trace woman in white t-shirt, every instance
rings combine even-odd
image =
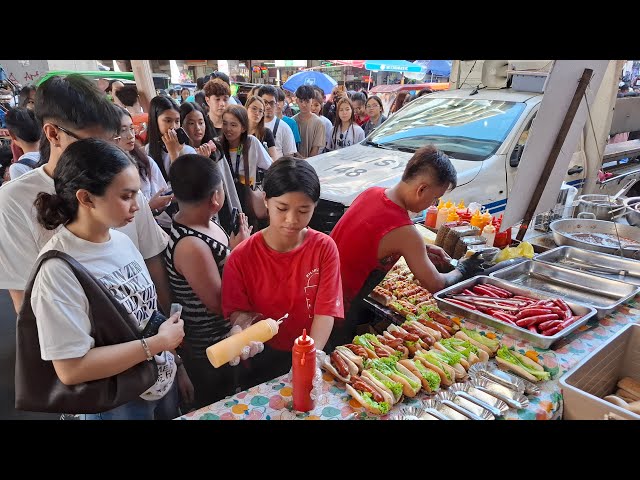
[[[272,159],[256,137],[248,134],[249,128],[248,112],[243,106],[235,105],[230,105],[225,108],[223,115],[223,127],[222,145],[225,158],[229,165],[239,197],[243,212],[249,217],[249,224],[254,226],[254,231],[258,230],[258,223],[244,194],[245,185],[254,190],[261,185],[264,172],[272,165]],[[248,148],[248,159],[249,173],[245,172],[243,152]]]
[[[350,146],[363,141],[365,137],[363,129],[356,124],[353,106],[351,102],[348,98],[344,97],[339,100],[336,106],[336,118],[334,122],[334,126],[332,132],[330,150],[339,149]]]
[[[121,113],[121,120],[120,129],[118,133],[119,138],[116,143],[124,150],[129,153],[135,162],[139,172],[141,184],[141,190],[147,200],[152,211],[163,211],[171,202],[173,195],[163,195],[168,188],[167,183],[163,177],[157,163],[149,156],[144,151],[137,143],[131,114],[124,108],[116,105],[116,109]]]
[[[330,120],[322,114],[323,107],[324,103],[324,97],[319,88],[314,87],[315,94],[315,98],[311,100],[311,112],[317,115],[323,123],[325,128],[325,145],[321,152],[321,153],[328,150],[331,143],[331,138],[332,130],[333,126]]]
[[[62,155],[54,174],[55,194],[40,192],[35,203],[39,222],[47,229],[52,230],[64,225],[42,249],[41,253],[51,250],[63,251],[77,260],[124,305],[141,332],[157,309],[157,294],[143,258],[127,236],[115,230],[132,221],[138,208],[136,196],[141,184],[138,171],[128,155],[112,143],[95,139],[85,139],[72,143]],[[36,317],[42,359],[53,363],[57,375],[65,385],[75,385],[116,375],[154,357],[158,366],[158,380],[147,390],[141,387],[140,398],[105,412],[87,415],[86,419],[169,419],[178,415],[178,386],[186,398],[193,394],[193,388],[179,359],[172,353],[184,337],[183,321],[176,314],[160,325],[158,332],[144,341],[134,340],[120,344],[96,347],[91,334],[91,308],[82,287],[68,265],[60,259],[50,259],[43,263],[36,277],[31,298],[31,304]]]

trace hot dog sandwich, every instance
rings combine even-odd
[[[544,370],[544,368],[532,359],[504,346],[497,351],[496,360],[499,366],[511,371],[528,380],[533,382],[542,381],[550,380],[550,374]]]
[[[353,398],[370,412],[377,415],[383,415],[388,413],[393,403],[393,398],[389,393],[380,389],[376,386],[368,379],[356,375],[352,375],[349,383],[346,384],[346,390]]]

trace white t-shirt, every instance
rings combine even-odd
[[[163,164],[168,176],[171,163],[171,160],[168,152],[161,150]],[[182,149],[180,152],[179,156],[187,154],[195,154],[196,150],[192,147],[190,145],[184,144]],[[148,155],[149,151],[149,143],[145,147],[145,151]],[[150,161],[154,161],[153,160],[150,156]]]
[[[150,165],[150,175],[146,178],[140,177],[141,183],[141,191],[149,201],[158,191],[167,188],[167,183],[162,175],[158,165],[149,155],[148,158]]]
[[[297,151],[294,136],[290,126],[284,121],[280,120],[276,134],[275,142],[276,154],[276,158],[286,155],[294,155]],[[264,124],[265,127],[274,130],[277,116],[275,117],[269,122]]]
[[[323,116],[319,116],[319,117],[323,122],[325,129],[326,142],[325,143],[325,149],[329,149],[331,144],[331,137],[333,126],[331,122],[327,117]]]
[[[69,265],[62,260],[53,258],[44,262],[35,279],[31,297],[31,303],[36,319],[40,344],[41,358],[46,361],[83,357],[96,344],[90,334],[91,328],[89,317],[91,309],[83,289]],[[111,230],[111,239],[104,243],[93,243],[77,237],[63,226],[44,246],[40,254],[50,250],[57,250],[67,253],[84,266],[124,307],[141,331],[157,308],[157,293],[142,256],[127,236],[115,230]],[[158,367],[158,378],[155,384],[140,396],[146,400],[156,400],[166,395],[174,380],[177,369],[173,355],[168,351],[155,356]]]
[[[342,132],[340,125],[336,126],[332,131],[330,142],[330,149],[333,150],[347,147],[363,141],[365,137],[364,130],[354,122],[347,130],[346,132]],[[334,138],[333,131],[338,129]],[[340,137],[341,133],[343,136],[342,140]]]
[[[21,164],[16,162],[10,165],[9,174],[11,179],[15,179],[32,170],[32,168],[26,165]],[[40,152],[27,152],[22,155],[18,160],[29,159],[34,161],[37,163],[40,159]]]
[[[38,223],[36,210],[33,204],[39,192],[55,193],[54,180],[46,174],[42,166],[2,185],[0,192],[0,289],[24,290],[31,271],[41,249],[57,231],[48,231]],[[117,230],[127,235],[146,260],[163,252],[168,242],[168,237],[156,223],[144,195],[139,191],[136,199],[140,208],[135,214],[134,221]]]
[[[249,154],[248,158],[250,171],[250,184],[255,185],[255,181],[256,167],[265,170],[272,164],[272,160],[269,154],[263,147],[261,142],[254,135],[249,135],[248,138],[251,143],[249,150]],[[237,172],[240,179],[241,183],[246,184],[244,178],[244,164],[242,154],[238,155],[237,150],[235,151],[230,151],[230,160],[232,173]]]

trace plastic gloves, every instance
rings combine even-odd
[[[240,362],[240,360],[245,360],[254,356],[260,353],[264,350],[264,344],[261,342],[253,341],[248,345],[243,348],[240,355],[229,361],[229,366],[237,366]],[[240,332],[251,325],[254,320],[262,316],[261,314],[257,314],[254,316],[243,316],[242,318],[238,318],[235,324],[229,332],[228,336],[230,336]]]
[[[467,279],[479,274],[484,270],[482,266],[484,260],[482,258],[479,252],[475,252],[472,256],[458,262],[457,269],[463,274],[463,279]]]

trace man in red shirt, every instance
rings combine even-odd
[[[331,237],[307,227],[320,195],[320,184],[315,170],[306,162],[298,161],[292,157],[283,157],[272,164],[265,174],[263,184],[269,216],[269,226],[253,235],[233,250],[224,267],[222,286],[222,305],[225,318],[229,318],[232,325],[244,328],[262,318],[278,319],[289,313],[288,317],[280,326],[278,334],[265,344],[263,353],[250,360],[251,364],[247,378],[242,382],[245,389],[286,373],[292,366],[291,352],[295,338],[301,335],[304,328],[314,340],[317,351],[323,349],[331,333],[335,319],[344,317],[340,264],[337,247]],[[259,353],[259,348],[251,353]]]
[[[422,238],[410,219],[408,211],[419,212],[425,209],[448,190],[456,187],[457,174],[447,156],[431,144],[417,150],[407,164],[400,182],[391,188],[373,187],[366,190],[359,195],[338,222],[330,235],[336,242],[340,256],[346,319],[335,326],[331,341],[335,345],[349,342],[355,333],[357,324],[366,322],[366,307],[363,300],[382,279],[402,255],[413,274],[425,288],[434,293],[478,272],[482,260],[474,258],[459,262],[457,269],[447,273],[439,273],[433,262],[443,264],[451,260],[441,247],[430,245],[426,247]]]

